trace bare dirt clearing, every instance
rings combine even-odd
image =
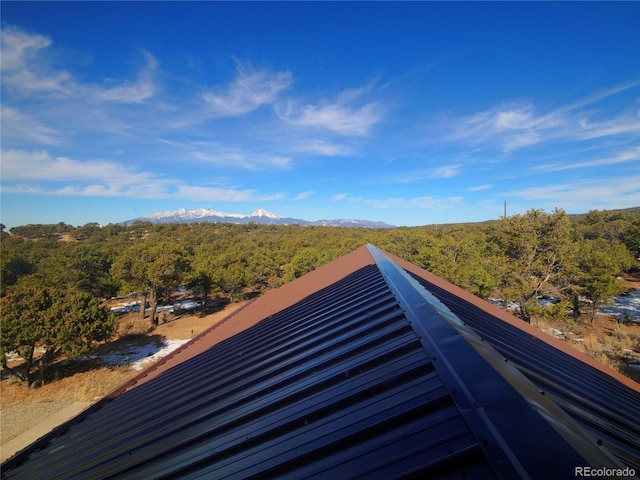
[[[93,402],[139,373],[136,369],[144,368],[195,336],[217,323],[247,303],[247,301],[228,305],[224,309],[200,318],[198,314],[186,315],[163,324],[148,333],[149,318],[140,321],[138,313],[123,315],[120,319],[120,336],[115,340],[99,346],[91,356],[80,361],[66,362],[59,362],[52,367],[48,383],[41,387],[27,390],[16,380],[11,378],[3,378],[0,384],[0,445],[4,444],[59,411],[75,402]]]

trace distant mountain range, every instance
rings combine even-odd
[[[295,224],[303,226],[328,226],[382,228],[391,228],[395,226],[382,222],[354,219],[343,219],[310,221],[286,217],[261,209],[257,209],[248,215],[235,213],[231,214],[204,208],[189,210],[185,208],[176,210],[153,213],[146,216],[126,221],[129,225],[136,221],[141,221],[155,223],[179,223],[214,222],[243,224],[250,223],[285,225]]]

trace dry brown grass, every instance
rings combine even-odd
[[[2,380],[2,393],[0,401],[0,406],[5,407],[14,404],[44,403],[54,401],[92,401],[119,385],[136,373],[122,367],[101,367],[77,373],[46,384],[39,388],[33,388],[28,390],[15,380],[11,379]]]
[[[41,422],[65,407],[75,402],[91,402],[103,396],[108,392],[123,383],[137,372],[124,368],[112,368],[102,367],[78,373],[47,384],[39,388],[28,390],[16,381],[11,379],[2,380],[0,390],[0,444],[3,444]]]
[[[590,319],[585,316],[580,320],[571,324],[555,322],[544,319],[537,319],[532,324],[546,332],[566,342],[574,348],[605,365],[640,383],[640,369],[633,366],[640,357],[640,324],[627,325],[619,323],[613,316],[605,315],[597,315],[595,324],[591,325]],[[553,329],[564,332],[564,335],[555,335]]]

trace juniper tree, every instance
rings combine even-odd
[[[99,299],[85,292],[41,286],[35,283],[26,282],[17,286],[7,295],[1,299],[2,325],[0,332],[0,359],[2,366],[8,373],[17,378],[29,389],[35,382],[42,385],[48,368],[59,358],[76,359],[88,353],[99,343],[111,339],[117,328],[117,320],[101,303]],[[17,354],[22,360],[9,365],[11,353]]]

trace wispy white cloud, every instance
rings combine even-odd
[[[201,95],[210,114],[220,116],[236,116],[246,114],[264,105],[273,104],[280,92],[290,87],[293,83],[292,74],[288,71],[273,73],[266,70],[253,71],[238,63],[236,78],[228,85],[215,87]]]
[[[31,116],[24,114],[13,108],[3,105],[0,109],[0,116],[2,120],[2,138],[14,138],[27,140],[42,145],[57,145],[62,143],[62,132],[56,129],[43,124]]]
[[[303,140],[293,144],[290,149],[294,152],[307,153],[309,154],[326,156],[330,157],[337,156],[343,156],[352,154],[352,149],[346,146],[328,142],[323,140],[313,138],[311,139]]]
[[[176,156],[194,159],[198,162],[231,169],[256,170],[275,169],[284,170],[292,168],[292,160],[290,156],[273,153],[269,153],[270,148],[246,148],[242,146],[225,144],[217,141],[205,140],[171,140],[160,137],[155,140],[162,144],[171,146],[176,149]]]
[[[61,97],[71,97],[76,90],[70,74],[64,71],[53,72],[47,75],[41,75],[31,70],[25,69],[12,72],[7,72],[3,77],[3,84],[8,88],[19,94],[31,96],[38,95],[45,95]]]
[[[379,78],[375,78],[363,86],[357,88],[345,89],[338,94],[337,98],[336,103],[343,104],[347,104],[353,102],[358,102],[360,98],[374,90],[379,81]]]
[[[4,24],[0,36],[2,54],[0,61],[1,68],[3,72],[11,72],[23,68],[24,64],[37,55],[38,51],[51,45],[51,39],[42,35],[28,33],[14,26]]]
[[[17,27],[7,26],[2,32],[3,145],[7,148],[36,148],[67,145],[66,155],[73,156],[73,148],[80,145],[84,155],[90,148],[87,143],[94,141],[107,151],[122,150],[124,144],[143,146],[148,153],[138,160],[144,164],[160,150],[159,137],[169,138],[177,158],[243,170],[292,169],[294,158],[311,155],[332,157],[353,155],[359,150],[353,139],[349,144],[344,136],[362,137],[378,120],[380,113],[377,104],[362,102],[362,98],[372,89],[373,84],[340,93],[334,102],[314,106],[304,102],[306,113],[292,122],[283,122],[276,116],[253,118],[241,128],[229,130],[223,118],[242,116],[281,100],[282,94],[293,86],[292,72],[255,68],[236,59],[236,74],[230,82],[203,89],[193,85],[189,91],[182,83],[177,90],[152,53],[141,48],[133,59],[138,63],[131,76],[86,82],[82,74],[65,70],[60,57],[53,52],[53,40],[46,36],[27,32]],[[291,128],[296,121],[325,130]],[[176,91],[187,94],[178,103],[173,100]],[[172,141],[182,133],[190,140]],[[207,139],[208,145],[197,145],[197,139]],[[343,137],[336,141],[335,131]]]
[[[167,197],[165,186],[157,181],[152,181],[145,184],[136,183],[132,184],[127,182],[120,184],[101,184],[79,185],[68,185],[58,189],[52,189],[42,193],[54,195],[74,196],[95,197],[116,197],[133,198],[156,199],[162,199]]]
[[[124,186],[125,185],[142,184],[161,181],[156,173],[148,172],[140,172],[129,166],[113,162],[98,160],[77,160],[65,157],[55,157],[44,151],[24,151],[12,149],[1,151],[2,160],[1,169],[3,182],[12,181],[37,180],[50,182],[63,181],[85,181],[107,183]]]
[[[453,208],[458,204],[463,201],[463,197],[457,196],[440,197],[430,196],[408,197],[372,198],[366,198],[360,197],[347,193],[340,193],[335,195],[330,199],[334,202],[343,202],[360,203],[368,207],[379,209],[403,210],[414,209],[421,209],[435,211],[447,210]]]
[[[4,87],[19,95],[27,95],[31,97],[43,97],[89,101],[121,103],[138,103],[152,96],[156,90],[154,78],[158,63],[151,53],[143,50],[141,53],[145,59],[145,64],[140,71],[136,82],[124,81],[120,83],[110,81],[106,85],[83,83],[74,78],[68,71],[54,68],[46,54],[52,43],[50,38],[42,35],[29,33],[15,26],[6,26],[1,33],[2,65],[2,82]]]
[[[312,190],[311,191],[307,191],[298,193],[292,200],[294,201],[298,201],[306,199],[316,194],[316,192]]]
[[[592,94],[564,107],[564,109],[559,109],[559,111],[569,111],[576,110],[585,106],[592,104],[609,97],[633,88],[637,88],[640,84],[640,81],[634,81],[617,85],[611,88],[599,91]]]
[[[32,194],[60,196],[105,197],[135,198],[144,199],[164,199],[172,197],[167,192],[167,185],[157,179],[142,183],[121,182],[115,183],[104,182],[102,183],[89,183],[79,184],[77,181],[72,184],[57,186],[60,183],[68,183],[62,181],[44,184],[36,184],[23,182],[19,183],[3,183],[0,187],[1,194],[19,194],[28,195]],[[98,182],[101,180],[94,180]]]
[[[180,185],[176,193],[170,196],[172,198],[195,201],[229,201],[233,202],[238,201],[272,201],[284,199],[286,194],[282,192],[271,194],[262,194],[254,190],[248,189],[244,190],[186,185]]]
[[[640,160],[640,148],[636,148],[634,149],[626,150],[613,155],[609,157],[600,158],[591,160],[572,162],[554,163],[534,166],[531,170],[539,172],[554,172],[572,169],[598,167],[636,161]]]
[[[505,196],[526,200],[530,204],[541,205],[550,202],[554,202],[549,208],[558,207],[567,210],[577,209],[579,211],[584,211],[584,205],[591,205],[595,208],[620,208],[637,206],[640,195],[640,185],[636,176],[635,177],[609,178],[593,179],[533,187],[504,192]]]
[[[372,126],[381,120],[378,106],[372,102],[360,107],[353,108],[338,104],[310,105],[301,106],[290,102],[283,107],[277,108],[278,115],[284,120],[291,124],[304,127],[313,127],[327,129],[345,136],[362,136],[368,134]]]
[[[331,201],[336,202],[344,201],[347,200],[355,198],[353,197],[347,193],[338,193],[340,194],[336,194],[331,197]]]
[[[459,174],[461,165],[446,165],[444,166],[438,167],[433,170],[433,176],[436,178],[450,178],[455,176]]]
[[[640,135],[640,124],[637,112],[626,111],[606,118],[602,112],[582,110],[583,108],[611,96],[638,86],[640,82],[632,82],[590,96],[568,105],[542,112],[533,102],[515,102],[503,104],[492,109],[461,118],[448,119],[449,131],[445,138],[450,141],[463,141],[475,144],[493,143],[500,146],[504,151],[509,152],[544,142],[553,141],[580,141],[620,135]]]
[[[369,199],[364,201],[364,203],[374,208],[387,209],[401,209],[416,208],[431,210],[441,210],[450,209],[463,200],[462,197],[456,196],[444,197],[422,196],[423,197],[403,198]]]
[[[181,179],[162,176],[155,172],[141,171],[129,166],[114,162],[99,160],[81,161],[64,157],[55,157],[44,151],[1,150],[2,159],[1,170],[3,182],[1,189],[3,194],[42,194],[76,196],[111,197],[143,198],[148,199],[174,199],[200,201],[257,201],[278,200],[285,197],[286,193],[261,193],[252,189],[228,188],[193,185],[185,185]]]
[[[198,151],[193,154],[194,158],[200,161],[219,166],[251,170],[274,169],[287,169],[291,167],[291,158],[286,156],[264,154],[247,152],[237,148],[219,145],[218,148],[210,148],[206,152]]]
[[[451,164],[432,168],[409,172],[394,176],[393,181],[400,183],[411,183],[425,180],[443,178],[451,178],[459,175],[462,167],[460,164]]]
[[[4,25],[0,34],[0,48],[2,52],[1,64],[2,70],[2,82],[5,87],[24,94],[43,93],[54,93],[63,94],[71,80],[70,73],[63,71],[50,71],[46,62],[42,61],[41,52],[51,46],[52,42],[50,38],[42,35],[28,33],[17,27],[9,25]]]
[[[139,103],[153,96],[157,90],[155,79],[156,72],[158,68],[158,63],[154,56],[149,52],[141,49],[141,53],[145,59],[145,66],[139,71],[136,81],[132,82],[125,81],[120,85],[109,87],[94,87],[89,89],[96,100],[119,103]]]
[[[70,73],[63,71],[50,71],[47,62],[42,60],[42,51],[50,47],[52,43],[51,39],[42,35],[28,33],[15,26],[3,26],[0,36],[0,48],[2,52],[1,64],[2,68],[1,74],[3,86],[21,94],[40,94],[47,93],[64,94],[71,81]]]
[[[370,90],[371,85],[358,89],[351,89],[342,91],[334,101],[324,101],[317,104],[304,104],[304,102],[294,101],[284,102],[276,105],[276,112],[281,119],[290,124],[295,126],[328,130],[344,136],[365,136],[370,132],[371,128],[382,120],[382,108],[379,103],[362,101],[361,97]]]
[[[0,192],[4,194],[30,194],[64,196],[93,197],[113,197],[146,199],[179,200],[210,202],[236,202],[259,201],[272,201],[281,200],[286,197],[285,193],[264,194],[252,189],[242,189],[207,187],[188,185],[178,185],[174,192],[169,192],[165,185],[159,185],[155,183],[130,185],[94,184],[84,186],[70,185],[59,188],[48,188],[41,186],[19,184],[15,185],[4,185],[0,186]]]
[[[493,185],[491,184],[483,184],[485,185],[480,185],[476,186],[468,187],[467,191],[481,191],[489,189],[493,187]]]
[[[564,121],[559,115],[552,113],[545,115],[536,115],[535,106],[525,103],[512,103],[500,106],[488,111],[480,112],[468,117],[454,121],[455,126],[450,140],[467,140],[474,144],[489,142],[496,142],[502,145],[503,149],[509,151],[544,141],[543,133],[551,134],[564,126]]]

